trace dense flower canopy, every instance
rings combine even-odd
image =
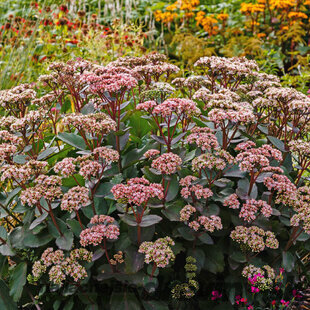
[[[251,309],[258,304],[269,306],[271,301],[256,297],[283,289],[293,280],[298,286],[297,253],[307,249],[310,236],[309,183],[307,175],[310,164],[307,120],[310,107],[308,97],[296,90],[281,87],[277,78],[260,72],[256,61],[243,58],[204,57],[197,61],[193,77],[179,78],[177,66],[169,64],[166,57],[156,52],[142,57],[120,59],[104,67],[81,59],[49,65],[53,78],[41,77],[45,82],[35,88],[25,85],[1,92],[1,102],[6,111],[0,123],[0,144],[2,195],[0,232],[0,253],[4,263],[10,264],[8,275],[14,288],[19,287],[19,293],[11,293],[17,301],[28,300],[27,291],[38,294],[37,287],[49,287],[50,293],[41,292],[37,299],[45,303],[59,295],[66,304],[71,299],[80,310],[78,300],[84,293],[93,298],[92,292],[112,289],[114,282],[123,287],[135,304],[159,303],[154,296],[161,298],[174,309],[183,302],[211,308],[223,299],[229,310],[234,303]],[[96,295],[98,307],[119,302]],[[52,92],[50,107],[40,101]],[[18,278],[23,278],[25,288],[19,286]],[[202,296],[206,291],[210,297],[207,301]],[[91,305],[91,301],[82,299],[84,304]],[[127,292],[131,286],[136,293]],[[279,302],[286,306],[284,297]],[[176,87],[169,86],[172,79]],[[186,95],[185,88],[192,89]],[[32,265],[32,273],[26,269]]]

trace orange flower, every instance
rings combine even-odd
[[[302,19],[304,18],[305,19],[309,17],[304,13],[300,12],[289,12],[288,14],[288,18],[293,19]]]
[[[225,13],[221,13],[217,15],[217,19],[220,20],[224,21],[228,19],[229,15]]]
[[[270,0],[270,8],[273,9],[290,9],[290,8],[295,6],[295,0]]]
[[[250,15],[257,12],[264,12],[265,8],[265,5],[263,4],[259,4],[245,3],[241,3],[241,7],[240,9],[241,13],[243,13],[247,15]]]
[[[264,33],[259,33],[258,32],[257,37],[260,38],[266,37],[266,34]]]

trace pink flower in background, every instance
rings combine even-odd
[[[283,306],[288,307],[288,306],[290,302],[288,301],[286,301],[282,299],[280,301]]]
[[[221,298],[222,296],[221,292],[220,294],[219,291],[215,290],[216,291],[212,291],[211,296],[212,294],[211,300],[216,300]]]
[[[260,290],[257,288],[253,286],[251,288],[251,292],[254,293],[258,293]]]

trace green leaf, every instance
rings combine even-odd
[[[166,198],[166,202],[172,201],[178,195],[179,189],[179,183],[176,176],[173,176],[170,182],[169,189],[168,187],[168,192]],[[166,182],[167,184],[167,181]]]
[[[213,240],[209,234],[208,233],[204,233],[198,237],[199,240],[205,244],[209,244],[210,245],[214,244]]]
[[[80,234],[82,229],[81,229],[80,225],[78,221],[73,219],[71,220],[68,219],[67,222],[75,236],[78,237],[79,237]]]
[[[77,290],[77,286],[70,284],[68,285],[63,289],[62,294],[62,295],[66,297],[69,296],[74,295]]]
[[[206,256],[202,248],[198,248],[192,249],[192,248],[188,250],[188,255],[191,256],[195,258],[197,262],[196,263],[198,270],[198,274],[199,272],[199,270],[203,267],[206,260]]]
[[[110,309],[117,310],[140,310],[141,308],[138,301],[135,296],[134,294],[128,293],[126,291],[123,293],[112,293],[110,301]]]
[[[26,157],[27,159],[27,155],[16,155],[13,157],[13,161],[18,164],[25,164],[27,162]]]
[[[62,309],[65,310],[72,310],[74,306],[74,302],[71,298],[66,304],[64,308]]]
[[[47,218],[48,214],[46,211],[45,213],[44,213],[33,221],[31,224],[29,228],[31,230],[33,229]]]
[[[7,239],[7,233],[6,229],[2,226],[0,226],[0,237],[5,240]]]
[[[213,308],[213,310],[233,310],[233,306],[229,303],[227,302],[223,302],[225,303],[222,303]]]
[[[28,231],[25,235],[24,241],[24,245],[32,248],[36,248],[45,245],[50,242],[53,238],[48,232],[43,233],[39,235],[32,234],[34,233],[30,231]]]
[[[283,152],[286,152],[284,143],[282,143],[284,142],[275,137],[271,136],[267,136],[267,137],[272,144],[279,150]]]
[[[167,206],[166,209],[162,209],[161,211],[166,217],[167,218],[171,221],[179,221],[180,219],[180,212],[181,210],[184,206],[183,202],[179,203],[176,201],[171,205]]]
[[[206,246],[205,249],[206,257],[205,261],[204,268],[211,272],[215,274],[219,272],[223,272],[224,270],[224,256],[220,247],[214,245],[212,246]]]
[[[10,279],[10,294],[13,298],[13,300],[17,302],[20,298],[22,294],[23,288],[26,283],[27,268],[27,264],[25,262],[21,262],[23,263],[20,263],[15,267]]]
[[[162,219],[163,218],[157,215],[145,215],[145,217],[144,215],[140,224],[141,227],[146,227],[159,223]]]
[[[63,236],[58,237],[56,240],[56,244],[60,249],[65,250],[70,250],[72,248],[73,242],[73,233],[70,231],[66,231],[63,235]]]
[[[168,302],[166,303],[162,301],[149,300],[147,301],[142,301],[143,307],[144,305],[145,310],[167,310],[169,309],[168,304]]]
[[[5,245],[1,245],[0,248],[0,254],[4,256],[14,256],[15,254],[14,250],[13,250],[9,244],[3,244]]]
[[[57,150],[59,149],[56,147],[50,147],[52,148],[48,148],[42,152],[38,155],[37,160],[41,160],[46,158],[50,155],[52,154]]]
[[[111,190],[114,185],[115,184],[109,183],[111,182],[107,182],[105,183],[101,183],[97,189],[95,193],[95,197],[104,197],[110,194],[111,194]]]
[[[1,279],[0,280],[0,309],[7,310],[16,310],[18,309],[17,306],[11,297],[10,298],[9,290],[5,282]]]
[[[81,150],[85,150],[86,149],[86,145],[82,137],[76,134],[72,133],[59,133],[58,136],[59,139],[68,144],[76,148]]]
[[[79,174],[76,174],[74,175],[75,179],[71,176],[67,178],[62,178],[62,185],[65,187],[73,187],[77,185],[77,184],[75,180],[76,179],[82,187],[83,186],[85,185],[85,181],[83,177]]]
[[[130,248],[125,251],[126,255],[125,256],[125,272],[128,274],[132,274],[136,273],[143,268],[144,262],[144,255],[140,253],[139,253],[134,249]]]
[[[283,252],[282,255],[282,265],[285,270],[285,271],[290,272],[293,270],[295,263],[295,256],[290,252]]]
[[[194,241],[195,239],[195,237],[192,230],[189,227],[185,226],[184,227],[180,227],[179,226],[178,231],[185,240],[190,241]]]
[[[233,260],[237,262],[242,263],[246,262],[246,258],[244,254],[242,252],[238,251],[234,251],[233,254],[230,255],[230,256]]]
[[[131,215],[127,214],[118,214],[118,215],[122,220],[123,221],[130,226],[137,226],[137,223],[135,217]]]

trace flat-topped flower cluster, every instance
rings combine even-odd
[[[5,213],[0,215],[9,223],[0,235],[0,249],[17,261],[33,252],[31,283],[56,284],[61,293],[73,283],[77,290],[110,287],[112,280],[137,286],[137,298],[144,302],[144,294],[151,300],[151,291],[166,297],[166,289],[157,283],[184,282],[182,271],[187,257],[192,255],[197,263],[197,274],[193,283],[190,273],[185,286],[178,286],[179,293],[174,289],[172,295],[191,299],[197,291],[199,282],[207,284],[209,275],[225,284],[222,293],[213,293],[212,302],[229,295],[228,276],[243,275],[251,286],[251,293],[260,294],[270,289],[275,279],[273,268],[278,268],[282,262],[293,270],[294,251],[310,238],[310,191],[306,173],[310,166],[308,134],[309,100],[295,90],[282,88],[277,78],[259,72],[255,61],[239,58],[205,57],[196,62],[194,77],[177,78],[178,68],[168,63],[166,57],[155,53],[140,58],[131,57],[119,60],[105,67],[79,59],[65,63],[55,63],[50,66],[51,74],[40,79],[36,86],[24,85],[1,92],[0,102],[7,112],[0,122],[0,146],[2,194]],[[174,87],[168,84],[174,78]],[[74,249],[79,244],[84,248]],[[189,294],[184,291],[187,286]]]

